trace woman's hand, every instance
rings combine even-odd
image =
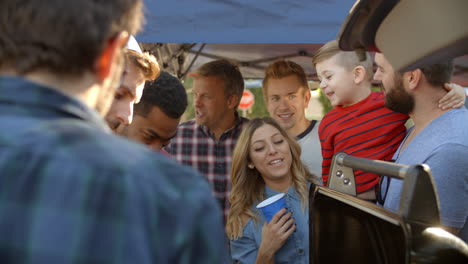
[[[296,226],[294,223],[294,218],[292,217],[292,213],[283,208],[274,215],[271,221],[263,226],[262,231],[262,241],[259,249],[256,263],[273,263],[274,255],[284,244],[289,236],[296,230]]]
[[[439,100],[439,107],[443,110],[449,109],[452,108],[459,108],[463,106],[465,102],[466,97],[465,90],[464,88],[456,84],[452,83],[448,84],[447,83],[443,85],[445,86],[444,87],[448,92],[444,97]]]

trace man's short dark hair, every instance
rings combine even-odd
[[[160,76],[154,81],[146,81],[143,94],[138,104],[135,104],[134,109],[135,114],[146,117],[153,107],[157,106],[168,116],[172,118],[180,118],[185,111],[188,103],[186,91],[183,85],[178,78],[162,70]]]
[[[77,76],[94,69],[96,60],[103,50],[106,41],[116,36],[120,32],[126,31],[134,35],[139,29],[143,17],[142,10],[142,0],[80,0],[76,1],[54,0],[0,0],[0,7],[0,53],[0,68],[11,69],[22,75],[38,70],[51,72],[57,74],[73,75]]]
[[[452,77],[453,69],[453,60],[448,61],[435,64],[427,65],[420,68],[424,75],[427,80],[431,85],[439,87],[441,86],[443,87],[445,83],[449,83]]]

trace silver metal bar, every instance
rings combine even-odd
[[[408,165],[397,164],[390,162],[383,161],[377,160],[373,160],[351,156],[345,153],[337,153],[336,160],[339,165],[369,172],[375,173],[380,175],[389,176],[393,178],[404,179],[408,173]]]

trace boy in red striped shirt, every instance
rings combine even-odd
[[[410,116],[394,112],[385,107],[385,98],[383,92],[371,92],[371,84],[373,73],[373,62],[370,55],[366,53],[366,60],[361,61],[355,52],[344,52],[339,49],[337,41],[333,40],[321,47],[313,58],[313,62],[319,79],[322,92],[327,96],[334,108],[324,116],[319,128],[319,135],[321,143],[323,159],[322,166],[322,177],[324,185],[327,186],[332,159],[335,153],[344,152],[354,156],[378,160],[390,161],[406,133],[405,123]],[[355,174],[357,197],[367,200],[376,201],[375,188],[379,181],[379,176],[376,174],[355,170]],[[442,107],[462,106],[465,98],[463,88],[459,86],[445,84],[450,93],[445,96],[450,98],[455,93],[457,97]],[[445,97],[440,102],[446,102]]]

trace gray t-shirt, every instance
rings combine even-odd
[[[468,241],[468,234],[466,225],[468,213],[468,166],[467,157],[468,159],[468,110],[464,108],[450,110],[431,122],[426,128],[417,135],[414,138],[400,154],[400,148],[395,154],[396,163],[411,165],[416,164],[427,164],[431,169],[438,195],[440,204],[440,213],[441,223],[446,226],[462,229],[459,235],[465,242]],[[384,207],[393,211],[398,211],[401,191],[403,181],[396,179],[392,179],[389,188]]]

